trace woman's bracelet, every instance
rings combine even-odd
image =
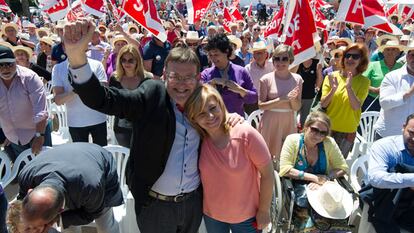
[[[299,171],[299,172],[298,176],[300,180],[304,180],[304,171]]]

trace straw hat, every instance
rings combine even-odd
[[[128,43],[127,39],[123,36],[121,35],[118,35],[114,36],[114,37],[111,42],[111,44],[114,48],[115,43],[119,41],[126,41],[124,42]]]
[[[342,46],[336,49],[331,50],[330,52],[330,56],[333,57],[334,57],[336,53],[345,51],[346,49],[346,47],[344,46]]]
[[[266,50],[267,48],[267,47],[264,41],[257,41],[259,42],[254,42],[252,47],[249,50],[250,53],[254,53],[255,51]]]
[[[233,35],[229,35],[227,36],[231,44],[232,43],[236,45],[236,49],[238,49],[242,47],[242,41],[240,39]]]
[[[347,45],[347,46],[353,43],[351,40],[351,39],[345,37],[341,37],[337,39],[335,39],[335,44],[337,44],[341,42],[345,42]]]
[[[133,28],[138,32],[139,32],[139,31],[138,27],[134,24],[133,25],[132,23],[128,25],[127,32],[131,31],[129,30]]]
[[[398,41],[390,40],[386,42],[387,43],[383,45],[378,48],[379,52],[383,52],[386,48],[397,48],[401,51],[403,50],[403,46],[399,44],[399,42]]]
[[[68,22],[67,20],[63,19],[57,21],[57,25],[54,27],[57,29],[63,29],[64,27]]]
[[[405,52],[412,51],[410,50],[414,50],[414,40],[411,40],[405,48]]]
[[[17,32],[19,31],[18,27],[16,23],[10,22],[11,23],[7,23],[2,25],[2,29],[3,33],[5,33],[5,29],[9,27],[13,27],[16,31]]]
[[[376,44],[379,46],[381,46],[381,42],[384,40],[390,40],[397,41],[398,43],[398,38],[394,36],[390,35],[383,35],[379,37],[376,40]]]
[[[3,46],[11,48],[14,46],[12,45],[8,42],[4,41],[0,41],[0,45]]]
[[[312,190],[307,187],[306,189],[308,201],[312,208],[320,215],[327,218],[334,219],[344,219],[348,217],[351,213],[353,209],[353,202],[352,195],[349,193],[337,183],[330,181],[326,181],[322,186],[315,190]]]
[[[45,32],[46,34],[46,36],[48,36],[50,31],[49,30],[48,28],[42,27],[37,29],[36,28],[36,32],[37,36],[39,36],[39,32]]]
[[[28,59],[30,60],[33,54],[33,50],[30,48],[25,46],[19,45],[17,46],[13,46],[12,49],[14,53],[19,50],[26,52],[27,55],[28,53]]]
[[[39,39],[39,41],[47,44],[51,46],[55,45],[54,44],[54,40],[50,37],[43,37]]]
[[[410,39],[410,35],[402,35],[400,39],[400,43],[402,41],[409,41]]]
[[[188,31],[185,38],[186,41],[190,40],[191,41],[199,41],[201,38],[200,39],[199,35],[197,31]]]

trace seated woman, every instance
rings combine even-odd
[[[306,196],[304,196],[305,188],[304,184],[309,184],[310,188],[314,189],[323,184],[328,180],[334,179],[345,175],[348,170],[348,167],[344,159],[338,146],[333,138],[329,137],[330,125],[330,120],[325,113],[317,111],[310,114],[305,122],[303,133],[299,134],[292,134],[287,137],[283,145],[280,160],[280,176],[285,176],[293,179],[296,197],[295,202],[296,206],[293,220],[295,225],[295,229],[301,232],[311,232],[316,229],[308,213],[308,206]],[[346,229],[346,223],[339,222],[332,225],[331,230]],[[338,227],[338,229],[333,228]]]
[[[199,162],[200,176],[203,187],[203,210],[206,227],[209,233],[228,233],[231,229],[232,233],[251,232],[259,232],[270,223],[270,205],[272,196],[273,180],[273,168],[271,158],[264,139],[253,127],[246,123],[238,124],[231,128],[226,123],[228,115],[225,105],[218,91],[207,83],[196,89],[185,105],[185,111],[190,122],[203,138]]]

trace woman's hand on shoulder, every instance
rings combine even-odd
[[[243,117],[236,113],[229,113],[228,116],[228,118],[226,122],[230,127],[234,127],[235,125],[240,123],[240,124],[244,122],[246,120]]]

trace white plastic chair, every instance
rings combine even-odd
[[[129,195],[129,191],[128,187],[126,183],[125,174],[126,166],[129,156],[130,152],[128,148],[122,146],[116,145],[110,145],[102,147],[111,152],[116,162],[117,170],[119,181],[123,195],[125,204],[113,208],[114,218],[119,224],[120,233],[139,232],[137,225],[134,211],[133,206],[128,205],[129,203],[133,203],[132,195]],[[96,227],[95,220],[92,222],[86,226],[92,227]]]
[[[114,145],[118,145],[117,138],[116,140],[114,129],[114,123],[115,117],[112,115],[108,115],[107,118],[107,130],[108,140],[108,144]]]
[[[0,151],[0,183],[3,188],[4,188],[15,178],[13,177],[12,176],[12,164],[8,156],[4,151]]]
[[[359,150],[361,154],[366,154],[367,150],[367,149],[374,141],[375,134],[374,125],[378,119],[379,117],[379,112],[375,111],[369,111],[367,112],[362,112],[361,117],[358,128],[359,128],[360,132],[360,134],[358,130],[356,136],[357,138],[360,142]]]
[[[256,110],[251,113],[247,119],[247,122],[253,126],[254,128],[258,129],[259,125],[259,123],[263,114],[263,111],[259,109],[260,110]]]
[[[16,159],[13,165],[12,169],[12,173],[11,177],[13,177],[13,179],[17,177],[20,169],[24,166],[30,163],[30,162],[37,156],[32,153],[31,148],[29,148],[20,153]],[[46,147],[44,146],[39,154],[40,156],[42,152],[46,150],[52,149],[52,147]]]
[[[369,155],[363,155],[361,156],[355,160],[351,166],[350,173],[350,177],[349,177],[351,185],[354,189],[355,191],[359,191],[363,182],[367,183],[366,176],[368,169],[368,163]]]
[[[54,146],[64,144],[72,141],[70,136],[68,124],[67,119],[67,112],[66,105],[57,105],[53,106],[55,107],[54,111],[58,118],[59,128],[57,132],[55,131],[54,130],[51,134],[52,138],[52,143]]]
[[[49,82],[44,83],[44,88],[46,92],[46,95],[53,94],[52,91],[53,86],[52,85],[52,81],[47,81]]]

